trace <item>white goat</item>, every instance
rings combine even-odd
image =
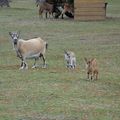
[[[28,67],[27,62],[26,64],[26,59],[30,59],[31,58],[35,59],[35,60],[34,64],[32,68],[38,67],[36,65],[36,61],[40,58],[42,57],[43,61],[43,65],[44,69],[46,66],[46,62],[44,54],[45,56],[45,52],[47,48],[47,43],[39,37],[37,38],[27,40],[19,39],[19,34],[21,34],[16,32],[12,33],[14,32],[9,32],[9,34],[12,38],[14,45],[17,55],[17,57],[19,57],[20,58],[22,62],[21,61],[21,65],[20,69],[27,69]]]
[[[64,54],[65,59],[67,63],[67,67],[69,68],[73,68],[73,70],[76,66],[76,60],[75,53],[71,51],[65,51]]]

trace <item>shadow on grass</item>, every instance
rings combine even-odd
[[[106,17],[107,22],[108,21],[111,21],[120,20],[120,17]]]
[[[21,11],[28,10],[32,10],[29,8],[9,8],[12,10],[16,10],[20,11],[23,10]]]

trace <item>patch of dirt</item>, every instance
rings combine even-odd
[[[0,70],[14,70],[19,69],[20,65],[0,65]]]
[[[8,99],[0,99],[0,104],[10,104],[12,102]]]
[[[8,42],[6,38],[2,37],[0,37],[0,44],[2,44]]]

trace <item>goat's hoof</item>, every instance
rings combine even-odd
[[[27,68],[29,67],[25,67],[25,70],[29,69]]]
[[[41,67],[43,68],[47,68],[47,64],[46,64]]]
[[[36,68],[36,66],[32,66],[32,69]]]
[[[25,67],[20,67],[19,70],[23,70],[24,68]]]
[[[20,67],[19,70],[23,70],[23,69],[27,70],[29,68],[27,67]]]
[[[45,68],[44,69],[48,67],[44,66],[41,68]]]

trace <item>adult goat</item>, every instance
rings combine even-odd
[[[9,34],[11,37],[13,41],[14,46],[17,54],[17,58],[18,57],[20,58],[22,62],[21,61],[21,65],[20,69],[28,69],[28,66],[26,62],[26,59],[30,59],[31,58],[35,59],[35,60],[34,64],[32,68],[33,68],[37,67],[36,62],[36,61],[42,57],[43,61],[43,67],[46,68],[45,52],[47,48],[47,42],[41,39],[40,37],[32,39],[27,40],[19,39],[20,33],[16,32],[9,32]]]

